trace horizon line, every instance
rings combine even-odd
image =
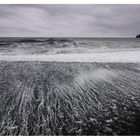
[[[126,37],[119,36],[115,37],[90,37],[84,36],[86,37],[82,36],[83,37],[73,36],[75,37],[69,36],[70,37],[66,36],[68,37],[62,37],[64,36],[60,37],[56,36],[57,37],[53,36],[49,36],[51,37],[45,36],[47,37],[43,36],[32,36],[34,37],[28,36],[24,36],[16,37],[18,36],[13,36],[1,37],[0,35],[0,38],[136,38],[136,36],[132,37],[133,36],[128,37],[124,36]]]

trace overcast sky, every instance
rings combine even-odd
[[[12,37],[10,36],[17,37],[132,37],[139,33],[140,33],[140,5],[83,5],[47,5],[0,5],[0,36],[3,37]]]

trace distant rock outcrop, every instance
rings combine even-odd
[[[136,37],[136,38],[140,38],[140,34],[139,33]]]

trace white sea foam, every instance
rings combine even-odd
[[[119,51],[103,52],[83,53],[64,54],[48,54],[50,55],[44,54],[38,54],[20,55],[0,55],[0,60],[11,61],[47,61],[66,62],[140,62],[140,50],[134,50],[130,51],[130,50],[128,51]]]

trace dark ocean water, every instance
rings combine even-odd
[[[130,38],[0,38],[0,54],[45,54],[69,53],[73,53],[74,51],[79,52],[86,52],[92,50],[99,50],[97,51],[103,50],[107,50],[133,49],[140,49],[140,39]]]

